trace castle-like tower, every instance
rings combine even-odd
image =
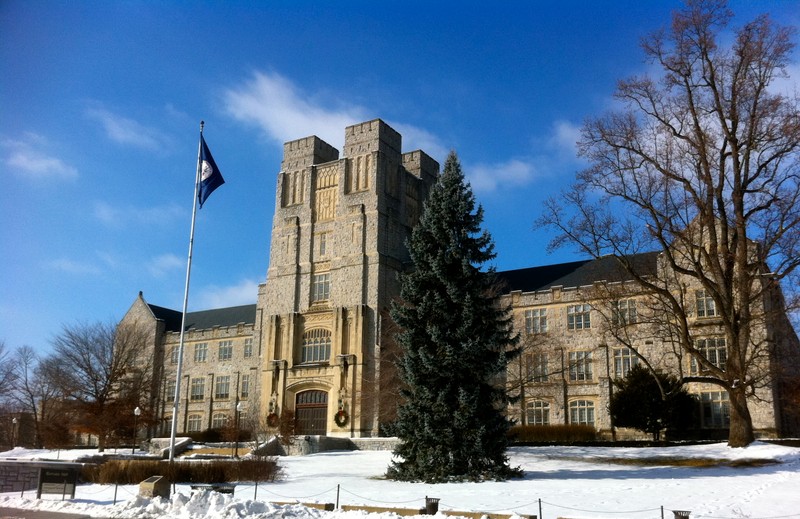
[[[297,433],[355,437],[377,435],[384,403],[379,395],[383,342],[381,317],[399,291],[398,276],[409,258],[405,243],[422,210],[422,204],[438,174],[439,164],[421,150],[402,154],[401,135],[378,119],[346,127],[343,159],[335,148],[315,136],[287,142],[278,181],[267,280],[259,289],[254,335],[262,346],[261,406],[263,414],[276,417],[285,409],[295,411]]]

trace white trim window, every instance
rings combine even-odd
[[[627,376],[631,368],[637,365],[639,360],[631,348],[623,347],[625,348],[616,348],[613,350],[614,370],[614,377],[618,379],[623,378]]]
[[[696,310],[698,318],[706,318],[719,316],[718,315],[715,302],[712,296],[704,289],[700,289],[695,291],[696,299]]]
[[[524,314],[525,320],[525,328],[526,334],[532,334],[547,333],[547,309],[541,308],[543,309],[534,309],[526,310]]]
[[[322,274],[316,274],[313,276],[312,289],[312,302],[323,301],[330,299],[331,279],[330,273],[324,273]]]
[[[594,409],[594,403],[590,400],[574,400],[569,403],[570,424],[577,424],[594,426],[595,422]]]
[[[253,353],[253,339],[251,338],[246,338],[244,342],[243,356],[246,358],[252,357]]]
[[[229,417],[226,413],[215,413],[212,418],[212,429],[221,429],[225,427],[228,423]]]
[[[526,360],[527,362],[527,376],[530,381],[536,383],[541,383],[548,382],[549,375],[548,364],[548,358],[546,353],[536,353],[527,356]]]
[[[215,399],[226,399],[230,398],[230,375],[226,375],[222,376],[217,376],[216,378]]]
[[[528,425],[546,426],[550,425],[550,405],[548,402],[540,400],[535,400],[527,403],[526,416],[526,420]]]
[[[208,343],[199,343],[195,344],[194,353],[194,362],[207,362],[208,347]]]
[[[192,378],[191,381],[190,400],[194,401],[198,401],[203,400],[205,395],[204,390],[204,386],[205,380],[202,376],[197,378]]]
[[[220,341],[218,351],[218,361],[227,361],[232,359],[233,353],[233,340],[226,340],[224,341]]]
[[[703,357],[716,367],[723,371],[726,369],[727,353],[727,348],[726,339],[722,337],[710,338],[697,339],[695,342],[695,347]],[[693,355],[690,359],[690,374],[695,375],[699,374],[705,371]]]
[[[188,416],[188,432],[200,432],[202,425],[202,416],[197,414],[193,414]]]
[[[245,399],[249,398],[250,386],[250,374],[246,374],[241,376],[240,385],[240,398]]]
[[[726,428],[730,426],[730,406],[729,397],[727,391],[716,391],[714,392],[704,392],[700,393],[701,418],[701,424],[703,428]]]
[[[591,326],[591,318],[590,314],[591,310],[591,305],[587,304],[579,304],[577,305],[569,305],[567,308],[567,322],[569,330],[576,330],[589,329]]]
[[[591,381],[593,378],[593,368],[592,353],[589,351],[574,351],[569,353],[569,380],[578,382],[583,381]]]
[[[623,326],[636,323],[638,319],[636,304],[635,299],[623,299],[612,302],[612,323],[616,326]]]

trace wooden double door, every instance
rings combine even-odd
[[[328,405],[328,395],[326,391],[313,390],[298,393],[296,396],[295,409],[295,434],[300,435],[325,435],[327,431]]]

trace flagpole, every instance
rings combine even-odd
[[[192,214],[185,284],[185,290],[182,311],[178,359],[172,417],[170,442],[169,453],[169,462],[174,461],[178,414],[180,402],[180,389],[182,374],[182,367],[184,355],[184,345],[186,321],[193,249],[194,232],[197,209],[198,193],[200,181],[202,137],[204,124],[204,121],[200,121],[200,137],[198,145],[198,154]]]

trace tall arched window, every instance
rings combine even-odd
[[[300,363],[309,363],[328,362],[330,359],[331,343],[331,332],[324,329],[313,329],[304,333],[302,346]]]
[[[570,418],[570,424],[581,424],[594,426],[594,402],[587,400],[576,400],[569,403]]]

